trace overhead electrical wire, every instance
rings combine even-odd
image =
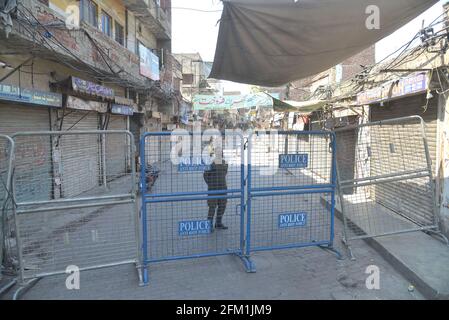
[[[103,61],[111,71],[111,74],[106,73],[92,67],[86,63],[58,40],[54,37],[49,29],[53,27],[51,23],[44,25],[36,18],[30,10],[19,3],[30,16],[34,18],[34,22],[30,20],[24,11],[18,9],[19,17],[18,21],[23,28],[28,32],[31,37],[35,39],[37,37],[44,46],[55,53],[52,58],[65,65],[73,69],[87,74],[93,78],[104,83],[108,83],[115,84],[129,88],[133,88],[137,89],[136,91],[148,92],[149,89],[156,87],[154,83],[146,85],[141,84],[137,86],[137,83],[142,83],[142,80],[137,79],[131,74],[119,66],[114,60],[109,57],[95,40],[83,29],[76,30],[84,33],[84,34],[91,42],[101,56]],[[53,47],[52,44],[64,51],[81,65],[85,68],[78,68],[68,61],[59,57],[60,53],[56,52]],[[36,28],[42,28],[49,37],[46,37],[38,32]],[[123,73],[128,76],[128,79],[121,78],[118,74]],[[119,70],[114,72],[111,63],[115,65]],[[168,95],[172,98],[173,94],[170,92]],[[30,30],[26,25],[27,25],[34,29]],[[36,48],[33,46],[30,51]]]
[[[416,33],[411,40],[410,40],[393,52],[389,54],[381,60],[370,66],[366,67],[364,71],[361,72],[366,72],[366,69],[372,70],[380,65],[391,57],[398,53],[400,51],[401,51],[398,57],[400,56],[407,51],[407,47],[408,49],[414,41],[418,38],[421,33],[422,29]],[[448,10],[445,10],[445,11],[433,20],[428,26],[423,29],[426,29],[431,28],[439,24],[448,21],[445,19],[439,20],[439,19],[448,14]],[[353,78],[349,80],[354,80],[360,73],[356,74]]]
[[[390,54],[371,66],[365,67],[365,69],[358,73],[352,78],[343,83],[338,84],[333,90],[342,89],[354,86],[353,92],[359,92],[359,90],[363,90],[364,84],[369,83],[371,78],[372,79],[376,78],[381,72],[381,70],[390,70],[399,65],[404,64],[426,53],[426,48],[421,45],[411,50],[408,50],[415,41],[420,38],[422,31],[434,27],[439,24],[447,22],[446,18],[438,20],[449,13],[446,9],[443,13],[436,18],[428,25],[415,34],[412,39]],[[393,60],[389,62],[387,67],[381,65],[390,58],[398,53],[400,52]],[[382,83],[389,81],[396,76],[392,74],[383,79]],[[446,32],[438,37],[447,37],[447,26],[436,33],[439,33],[446,30]],[[373,73],[369,73],[379,66],[383,68]],[[364,79],[357,81],[359,77]]]

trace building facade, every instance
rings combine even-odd
[[[223,93],[223,89],[220,80],[212,79],[208,79],[213,63],[204,61],[199,53],[175,53],[174,56],[181,65],[182,69],[182,82],[181,86],[182,96],[191,103],[195,95],[202,94],[210,95]]]
[[[0,59],[2,67],[0,71],[0,132],[10,134],[25,128],[40,130],[97,129],[129,129],[138,137],[143,130],[162,130],[163,121],[177,115],[177,99],[180,89],[173,71],[174,60],[171,55],[171,1],[85,0],[77,1],[63,0],[19,1],[9,13],[10,23],[0,24]]]

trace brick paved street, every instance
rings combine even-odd
[[[80,290],[66,290],[65,285],[65,275],[46,278],[41,280],[23,296],[23,299],[339,299],[423,299],[419,292],[408,293],[409,283],[404,279],[368,245],[361,241],[354,243],[354,252],[357,257],[357,261],[344,260],[339,262],[334,255],[317,248],[296,249],[284,251],[254,253],[254,260],[257,265],[257,274],[246,274],[238,258],[231,256],[159,263],[151,266],[150,271],[151,284],[146,287],[138,287],[138,279],[134,266],[129,265],[106,269],[81,272]],[[366,267],[373,264],[379,266],[381,274],[380,290],[369,290],[365,288]],[[340,238],[341,224],[337,220],[337,237]],[[336,244],[341,247],[340,241]]]
[[[22,297],[26,299],[339,299],[422,299],[421,294],[408,292],[409,283],[400,275],[378,254],[363,241],[353,243],[353,249],[358,261],[337,260],[335,255],[318,248],[310,248],[259,252],[252,255],[258,272],[254,274],[246,274],[242,263],[236,256],[225,256],[150,264],[150,284],[146,287],[139,287],[137,272],[134,264],[81,272],[80,290],[67,290],[65,286],[66,275],[43,278]],[[30,269],[26,274],[34,275],[32,260],[40,268],[40,272],[64,270],[69,263],[82,267],[90,264],[114,262],[124,258],[130,259],[134,257],[135,247],[132,237],[134,230],[129,207],[121,205],[94,211],[65,212],[66,220],[50,227],[44,222],[50,220],[43,215],[39,234],[32,230],[41,240],[30,248],[26,258]],[[253,248],[297,243],[302,244],[328,239],[330,226],[328,212],[320,202],[321,195],[299,196],[287,198],[278,195],[275,200],[268,197],[253,199]],[[235,209],[238,202],[230,199],[224,221],[231,229],[204,236],[197,236],[184,239],[178,235],[174,227],[179,219],[190,220],[203,218],[208,207],[204,200],[199,203],[171,203],[152,206],[149,211],[148,222],[150,259],[215,252],[226,252],[227,248],[239,248],[240,217]],[[205,186],[201,174],[178,174],[176,168],[169,166],[163,169],[152,192],[175,192],[204,190]],[[309,226],[300,231],[273,229],[277,217],[276,212],[289,212],[294,208],[300,208],[314,214]],[[294,177],[280,172],[265,181],[285,185],[292,185],[305,182],[312,183],[309,177],[301,175]],[[368,290],[365,285],[366,268],[373,264],[380,268],[380,290]],[[238,167],[231,167],[228,177],[229,189],[238,188],[240,173]],[[336,221],[336,245],[346,257],[346,253],[341,243],[342,227],[340,221]],[[36,223],[23,220],[31,228],[36,228]],[[116,186],[127,185],[119,179]],[[115,187],[111,184],[109,192],[114,192]],[[11,297],[12,291],[5,298]]]

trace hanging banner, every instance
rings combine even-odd
[[[159,57],[141,43],[139,43],[140,68],[140,74],[146,77],[155,81],[160,81],[159,64]]]
[[[262,92],[260,93],[245,95],[216,96],[214,95],[196,95],[193,99],[193,109],[197,111],[204,110],[231,110],[247,108],[264,107],[273,107],[273,97],[265,93]]]

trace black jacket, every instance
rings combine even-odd
[[[212,163],[210,169],[210,170],[205,171],[203,175],[204,179],[208,186],[208,190],[223,190],[227,189],[226,177],[228,170],[228,164],[223,160],[222,164],[218,164]]]

